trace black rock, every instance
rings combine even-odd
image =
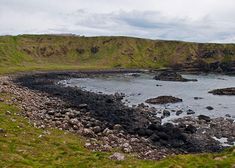
[[[214,108],[210,106],[205,107],[209,110],[213,110]]]
[[[210,122],[211,120],[209,116],[201,115],[199,115],[198,118],[200,120],[205,120],[206,122]]]
[[[196,113],[192,110],[190,109],[188,110],[187,111],[187,115],[191,115]]]
[[[184,131],[187,133],[193,134],[194,133],[197,131],[197,128],[194,126],[190,124],[190,125],[187,126]]]
[[[194,97],[194,100],[198,100],[203,99],[202,97]]]
[[[178,116],[184,112],[182,110],[178,110],[177,112],[176,110],[176,115]]]
[[[229,114],[224,115],[229,118],[231,118],[231,115]]]
[[[165,117],[169,117],[170,116],[170,112],[168,110],[164,110],[163,113],[164,118]]]
[[[159,141],[160,139],[160,138],[157,134],[153,134],[149,137],[152,141],[156,142],[154,141]]]

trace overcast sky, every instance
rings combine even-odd
[[[132,36],[155,39],[179,40],[203,42],[235,42],[235,0],[0,0],[0,35],[30,34],[59,33],[70,33],[88,36],[113,35],[119,35]]]

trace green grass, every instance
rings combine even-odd
[[[29,124],[28,120],[20,115],[20,111],[16,106],[8,105],[4,103],[0,103],[0,128],[4,129],[6,132],[0,134],[0,167],[75,167],[83,168],[98,167],[108,167],[128,167],[159,168],[178,167],[193,168],[197,167],[204,168],[214,167],[229,168],[235,164],[235,151],[231,148],[221,153],[215,154],[180,155],[166,158],[160,161],[149,161],[136,159],[134,156],[126,155],[126,161],[114,161],[107,158],[112,154],[105,152],[93,152],[85,148],[84,147],[84,139],[77,135],[56,129],[45,129],[45,130],[36,128]],[[0,95],[6,99],[10,95]],[[216,160],[215,158],[221,158]],[[8,114],[10,111],[11,115]]]
[[[95,70],[99,69],[100,70],[111,69],[111,67],[109,66],[102,66],[98,67],[94,65],[93,66],[91,65],[69,65],[51,64],[45,64],[43,65],[39,65],[21,66],[11,66],[7,68],[8,67],[0,67],[0,75],[16,73],[20,72],[24,72],[41,71],[48,71],[65,70]]]

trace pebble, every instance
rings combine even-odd
[[[188,110],[187,111],[187,115],[191,115],[196,113],[192,110],[190,109]]]

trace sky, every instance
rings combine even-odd
[[[130,36],[154,39],[173,40],[202,42],[210,42],[235,43],[235,0],[0,0],[0,35],[35,34],[73,34],[89,36]]]

